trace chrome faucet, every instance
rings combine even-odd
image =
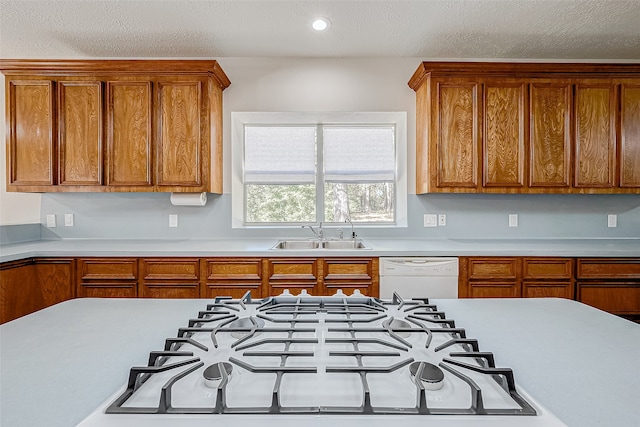
[[[347,221],[351,226],[351,238],[355,240],[356,239],[356,235],[354,231],[354,227],[352,221],[351,222],[350,218],[346,218],[345,220],[345,224]]]
[[[302,228],[304,228],[308,227],[321,242],[323,239],[323,235],[322,222],[320,222],[318,227],[316,228],[315,228],[311,225],[303,225]]]

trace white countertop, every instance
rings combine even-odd
[[[269,250],[279,239],[259,239],[210,239],[154,240],[77,239],[45,240],[0,246],[0,262],[10,261],[32,257],[80,257],[103,256],[132,256],[143,257],[166,256],[202,257],[215,256],[254,256],[267,257],[290,256],[499,256],[547,256],[570,257],[640,257],[640,238],[620,239],[537,239],[517,240],[455,239],[363,239],[372,249],[366,250]]]
[[[0,326],[0,426],[9,427],[74,426],[125,383],[131,366],[146,364],[149,351],[163,345],[165,338],[176,335],[177,329],[206,304],[207,300],[89,299],[75,299],[48,308]],[[481,351],[494,351],[497,366],[513,367],[517,383],[568,425],[579,427],[612,426],[626,427],[636,425],[640,417],[638,398],[640,379],[638,356],[640,352],[640,325],[573,301],[557,299],[467,299],[432,301],[472,337],[478,339]]]

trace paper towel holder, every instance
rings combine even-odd
[[[177,206],[205,206],[207,202],[207,192],[197,193],[178,193],[172,192],[170,196],[170,201],[172,205]]]

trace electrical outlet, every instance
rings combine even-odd
[[[55,228],[56,226],[56,215],[54,214],[50,214],[46,215],[46,224],[48,228]]]
[[[617,227],[617,215],[613,214],[609,214],[607,220],[608,218],[608,226],[609,228],[613,228]]]
[[[170,214],[169,217],[169,227],[173,228],[178,227],[178,215],[176,214]]]
[[[508,219],[508,223],[509,227],[518,227],[518,215],[516,214],[509,214]]]
[[[438,225],[441,226],[446,226],[446,215],[444,214],[439,214],[438,217]]]
[[[73,214],[64,214],[64,222],[66,227],[73,227],[74,225],[74,218]]]
[[[435,214],[424,214],[424,227],[437,227],[437,215]]]

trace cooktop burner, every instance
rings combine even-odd
[[[240,414],[303,415],[339,416],[347,414],[368,416],[409,415],[475,419],[495,415],[511,420],[507,425],[513,425],[513,418],[538,417],[539,411],[529,398],[518,392],[512,369],[497,367],[493,353],[480,350],[477,340],[467,337],[466,332],[426,299],[404,300],[397,295],[390,301],[358,295],[325,297],[301,296],[281,296],[255,300],[248,293],[241,299],[217,298],[179,330],[176,337],[166,339],[163,349],[151,352],[147,366],[131,368],[126,388],[97,415],[102,421],[116,414],[141,414],[194,416],[217,416],[229,419]]]

